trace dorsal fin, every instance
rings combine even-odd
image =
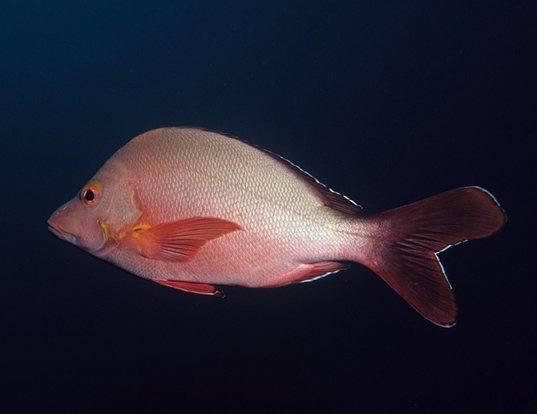
[[[356,215],[362,212],[362,207],[349,198],[329,188],[314,177],[309,173],[287,159],[270,151],[257,146],[257,145],[243,141],[243,142],[260,150],[273,158],[292,171],[298,178],[302,180],[315,190],[326,206],[345,214],[352,215]]]
[[[311,187],[315,191],[326,206],[345,214],[350,215],[357,215],[364,211],[362,207],[349,198],[331,189],[322,183],[306,171],[287,159],[266,149],[230,134],[214,131],[206,128],[198,127],[179,127],[183,129],[193,129],[225,136],[231,139],[237,140],[266,154],[283,165],[292,172],[301,180]]]

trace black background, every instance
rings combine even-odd
[[[319,2],[200,1],[134,2],[3,1],[0,6],[0,122],[1,156],[0,411],[69,412],[242,412],[488,412],[537,413],[535,237],[535,154],[530,144],[535,139],[537,20],[530,1],[353,1]],[[72,196],[105,160],[132,136],[157,126],[198,125],[237,135],[291,159],[324,182],[376,212],[462,185],[481,185],[496,195],[510,216],[507,227],[491,239],[464,244],[441,255],[460,305],[460,322],[448,331],[424,321],[366,268],[358,267],[314,283],[269,290],[227,288],[225,300],[182,294],[132,276],[58,240],[47,231],[46,219],[55,208]]]

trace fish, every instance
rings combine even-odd
[[[166,127],[152,130],[138,135],[113,154],[73,198],[54,212],[48,220],[49,230],[58,237],[133,274],[161,285],[190,293],[223,297],[222,286],[240,286],[250,288],[274,288],[296,283],[313,281],[348,268],[350,263],[362,264],[377,275],[423,317],[438,326],[451,327],[456,323],[457,307],[452,288],[438,255],[451,246],[467,240],[484,238],[496,233],[506,222],[506,214],[494,196],[485,189],[475,186],[459,187],[407,205],[375,214],[367,214],[359,204],[331,189],[285,158],[235,137],[201,128],[185,127]]]

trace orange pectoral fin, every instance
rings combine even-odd
[[[209,295],[213,296],[224,297],[224,293],[216,288],[216,287],[210,284],[199,283],[178,281],[165,279],[154,279],[154,282],[169,287],[183,291],[193,293],[204,295]]]
[[[133,233],[133,239],[140,254],[148,258],[166,261],[177,262],[181,262],[186,261],[193,257],[203,246],[207,242],[234,231],[241,229],[241,227],[235,223],[217,218],[205,217],[196,217],[169,223],[165,223],[154,226],[141,225],[134,228]]]

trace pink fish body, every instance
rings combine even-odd
[[[456,307],[451,288],[436,253],[460,241],[485,237],[495,232],[503,225],[505,217],[496,200],[486,191],[477,187],[464,187],[406,206],[373,216],[365,215],[357,204],[326,187],[285,159],[232,137],[196,128],[162,128],[139,135],[114,154],[82,189],[77,197],[58,209],[49,220],[49,228],[58,236],[141,277],[181,290],[203,294],[223,295],[215,285],[236,285],[250,287],[276,287],[315,279],[343,269],[348,261],[364,264],[378,274],[424,317],[441,326],[453,326],[456,316]]]

